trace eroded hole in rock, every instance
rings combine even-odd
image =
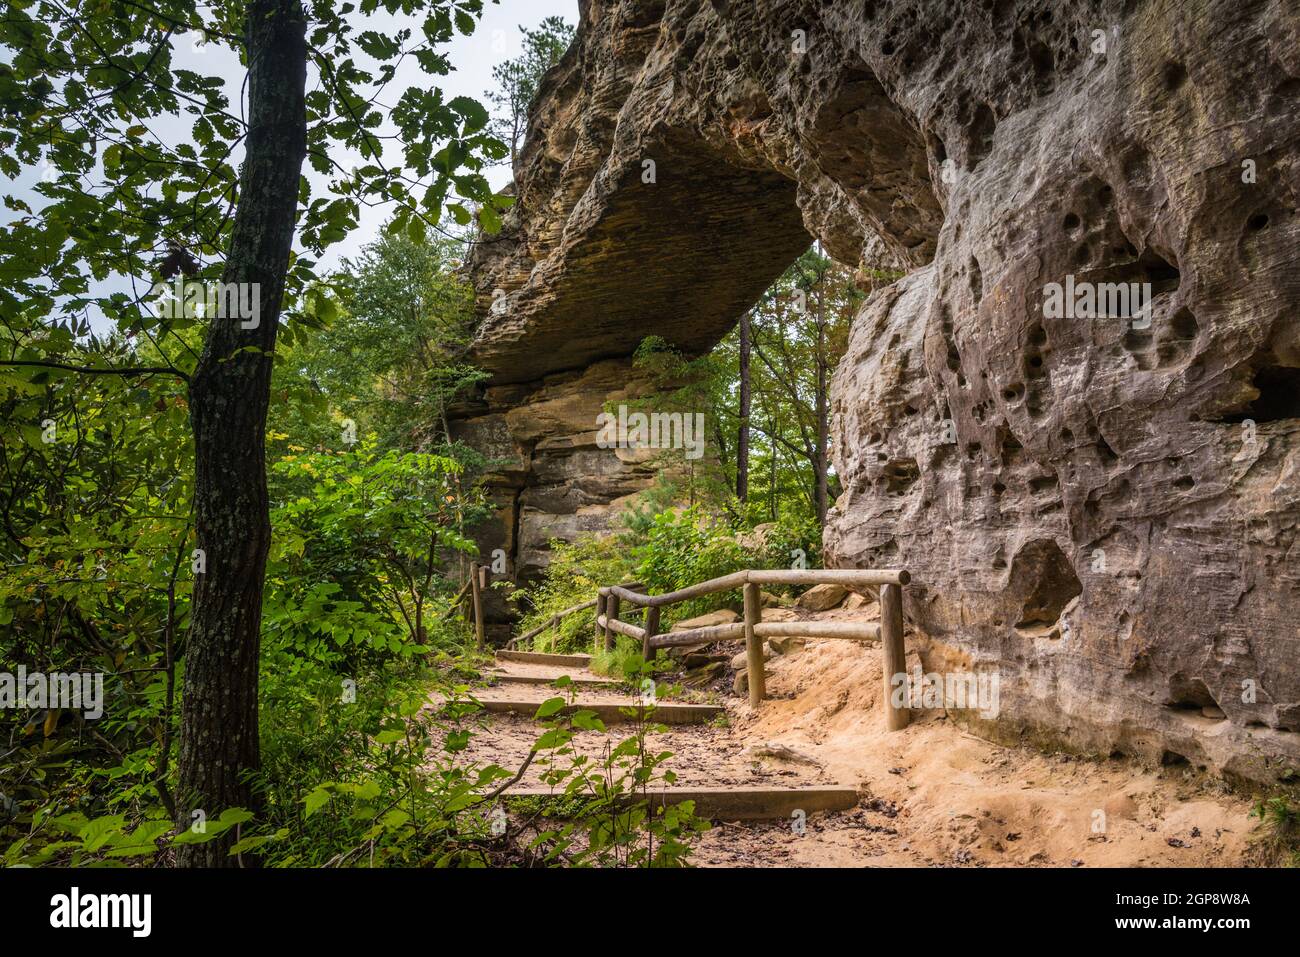
[[[1026,47],[1026,51],[1035,76],[1035,86],[1040,94],[1050,93],[1055,84],[1054,75],[1055,61],[1053,53],[1049,47],[1037,39],[1030,39]]]
[[[1169,689],[1169,700],[1165,703],[1170,709],[1200,712],[1207,709],[1214,715],[1221,712],[1218,703],[1203,680],[1198,677],[1185,677],[1181,675],[1175,675],[1171,677]]]
[[[1028,484],[1030,491],[1035,494],[1039,494],[1056,490],[1059,486],[1059,480],[1057,476],[1053,475],[1048,475],[1031,479]]]
[[[1000,460],[1003,467],[1012,467],[1020,461],[1023,451],[1023,445],[1010,430],[1008,426],[1004,425],[999,427],[1000,441]]]
[[[1257,369],[1252,381],[1252,388],[1258,392],[1258,396],[1247,404],[1241,411],[1224,417],[1221,421],[1239,423],[1249,419],[1257,423],[1271,422],[1300,417],[1300,368],[1277,366],[1270,366]]]
[[[1199,332],[1199,326],[1192,312],[1186,308],[1182,308],[1170,319],[1169,328],[1171,338],[1180,341],[1190,341],[1195,340]]]
[[[1152,285],[1153,294],[1169,293],[1177,290],[1180,282],[1180,270],[1152,249],[1147,249],[1139,256],[1137,264],[1144,280]]]
[[[884,469],[885,487],[888,494],[893,495],[904,495],[920,477],[920,469],[914,458],[891,461]]]
[[[988,104],[980,103],[976,108],[969,132],[970,144],[969,148],[970,168],[974,169],[992,150],[997,123],[994,115]]]
[[[1082,594],[1082,585],[1070,561],[1054,540],[1036,539],[1026,544],[1016,555],[1013,561],[1008,588],[1012,598],[1021,606],[1015,628],[1023,633],[1041,633],[1046,626],[1055,625],[1070,602]]]
[[[1096,446],[1099,459],[1103,466],[1108,467],[1112,466],[1119,461],[1119,456],[1103,436],[1099,434],[1096,438]]]

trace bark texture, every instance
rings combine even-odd
[[[195,500],[197,547],[203,551],[205,569],[196,579],[187,645],[179,761],[178,826],[189,829],[197,810],[213,821],[228,807],[257,808],[244,774],[259,768],[258,675],[263,579],[270,538],[264,447],[273,351],[295,225],[299,181],[306,148],[305,82],[307,57],[304,12],[299,0],[256,0],[248,6],[247,24],[249,133],[223,283],[258,283],[260,307],[256,328],[243,329],[238,319],[213,318],[189,394],[196,455]],[[234,832],[217,840],[178,848],[181,866],[234,866],[228,851]]]

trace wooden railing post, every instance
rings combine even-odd
[[[614,594],[610,594],[607,598],[606,603],[606,617],[607,623],[617,620],[619,615],[620,597]],[[612,651],[615,646],[615,631],[607,626],[605,633],[605,651]]]
[[[603,645],[603,638],[606,629],[600,625],[600,619],[606,615],[607,609],[607,598],[603,591],[598,591],[596,609],[595,650],[599,650]]]
[[[897,674],[906,674],[906,664],[903,631],[902,590],[899,584],[887,584],[880,587],[882,658],[885,709],[887,730],[894,731],[906,728],[910,720],[910,709],[905,705],[900,708],[893,707],[894,679]]]
[[[757,708],[765,696],[765,679],[762,640],[755,632],[755,626],[761,622],[761,599],[759,585],[747,582],[743,587],[744,619],[750,706]]]
[[[485,649],[485,628],[483,614],[483,607],[482,592],[486,578],[486,567],[471,562],[470,570],[473,613],[477,648],[481,651]]]
[[[642,656],[644,661],[648,663],[655,657],[655,652],[651,647],[651,640],[659,631],[660,608],[656,606],[648,606],[645,611],[644,627],[645,631],[642,644]]]

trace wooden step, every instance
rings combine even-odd
[[[486,672],[486,675],[501,684],[552,685],[559,676],[538,675],[530,674],[513,674],[506,672]],[[573,685],[582,688],[616,688],[620,683],[611,679],[595,677],[582,677],[574,675],[568,675]]]
[[[717,820],[791,819],[798,810],[808,815],[818,811],[849,810],[858,804],[858,792],[852,787],[829,785],[808,785],[785,788],[772,788],[757,786],[677,787],[652,789],[648,796],[656,806],[677,804],[687,800],[694,800],[696,816]],[[560,801],[565,796],[543,786],[522,786],[508,789],[506,798],[555,798]],[[626,802],[640,801],[641,794],[624,796]]]
[[[585,654],[566,655],[501,649],[496,652],[496,660],[580,668],[586,668],[590,663],[590,656]]]
[[[660,702],[646,717],[652,723],[669,724],[705,724],[726,713],[722,706]],[[635,699],[622,702],[610,701],[594,702],[580,701],[564,710],[569,711],[585,710],[593,712],[603,723],[610,724],[634,721],[636,716],[623,713],[637,707]],[[493,713],[511,713],[533,717],[542,702],[535,699],[515,698],[504,698],[494,699],[479,697],[484,710]]]

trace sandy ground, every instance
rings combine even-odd
[[[939,712],[919,712],[907,730],[884,731],[879,651],[853,643],[829,640],[810,643],[804,651],[769,662],[769,700],[755,713],[739,698],[728,703],[735,717],[730,734],[741,742],[776,741],[816,757],[833,781],[857,785],[864,798],[856,811],[811,816],[802,837],[786,824],[725,825],[706,835],[694,860],[700,865],[875,866],[904,865],[981,866],[1241,866],[1253,823],[1247,802],[1224,793],[1220,787],[1178,769],[1147,770],[1122,759],[1097,762],[995,745],[967,734]]]
[[[884,729],[879,649],[847,641],[823,640],[769,662],[768,698],[756,713],[743,698],[727,696],[728,726],[675,726],[656,738],[656,745],[674,753],[669,763],[683,785],[746,785],[841,784],[857,786],[862,798],[856,810],[808,815],[800,833],[796,822],[719,822],[701,840],[691,860],[699,866],[1090,866],[1242,866],[1253,825],[1248,804],[1214,783],[1179,768],[1147,769],[1126,760],[1093,761],[995,745],[966,733],[941,712],[916,712],[911,726],[893,734]],[[493,715],[488,728],[473,737],[467,757],[514,770],[521,764],[539,731],[523,716]],[[609,734],[579,733],[574,747],[593,758],[629,732],[614,725]],[[754,756],[753,746],[785,745],[816,764]],[[538,784],[545,765],[535,761],[523,783]],[[513,689],[541,699],[553,692],[515,685]],[[482,696],[504,695],[507,685],[481,691]],[[618,697],[602,689],[582,696]]]
[[[796,784],[836,784],[828,772],[820,768],[766,761],[752,761],[743,754],[744,744],[732,738],[727,729],[698,726],[672,726],[666,733],[650,735],[650,746],[659,750],[671,750],[673,755],[667,766],[677,775],[678,784],[697,786],[763,786],[780,787]],[[465,753],[467,759],[482,763],[495,762],[511,772],[521,766],[539,733],[536,725],[524,716],[492,715],[489,730],[475,735]],[[597,761],[607,748],[616,744],[632,732],[626,725],[612,725],[607,735],[590,732],[578,732],[573,743],[574,750]],[[540,784],[546,761],[544,753],[530,766],[521,784]],[[568,758],[556,758],[563,763]]]

